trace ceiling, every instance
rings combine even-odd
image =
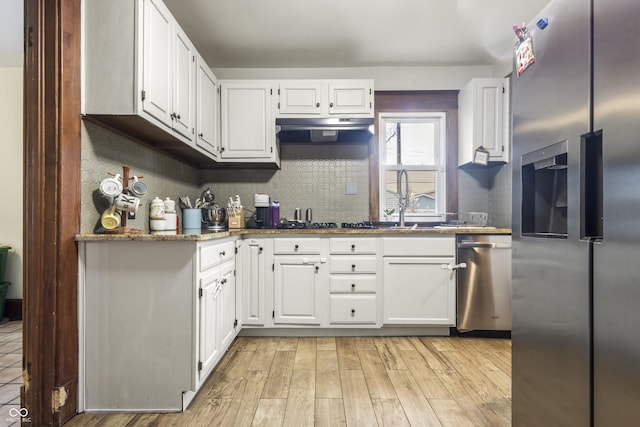
[[[383,66],[490,65],[508,51],[513,42],[512,24],[529,21],[551,0],[250,0],[164,0],[167,5],[212,68],[305,68]],[[3,12],[0,16],[0,67],[22,66],[23,0],[3,0]]]
[[[512,24],[530,21],[551,0],[269,0],[164,0],[211,68],[310,68],[380,66],[490,65],[509,51],[514,39]]]

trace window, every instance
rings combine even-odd
[[[407,171],[409,200],[405,213],[405,221],[444,221],[446,209],[446,114],[442,112],[382,113],[378,116],[379,128],[379,208],[380,218],[389,221],[399,221],[399,200],[400,190],[398,184],[400,173],[403,169]],[[402,196],[405,196],[405,183],[403,179],[402,186]],[[392,211],[392,215],[385,215],[385,211]]]

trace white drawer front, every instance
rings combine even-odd
[[[376,293],[377,289],[377,277],[374,275],[365,275],[352,274],[348,275],[340,275],[338,276],[334,275],[330,276],[330,293],[347,293],[351,294],[364,293]]]
[[[320,254],[321,248],[321,240],[318,238],[276,238],[274,241],[274,254]]]
[[[330,254],[376,254],[376,238],[330,238]]]
[[[376,310],[377,304],[375,295],[360,295],[356,296],[348,295],[330,295],[330,323],[335,324],[376,324]]]
[[[377,269],[376,256],[365,256],[349,257],[345,256],[343,257],[331,257],[331,261],[330,273],[375,273]]]
[[[416,237],[389,237],[383,239],[383,250],[384,256],[455,256],[456,250],[455,235],[444,237],[428,237],[424,238]]]
[[[235,252],[235,242],[233,241],[220,244],[203,245],[199,247],[199,257],[200,271],[202,272],[208,270],[221,263],[233,259]]]

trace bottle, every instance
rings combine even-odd
[[[279,202],[278,200],[274,200],[271,205],[270,215],[271,221],[271,228],[278,228],[278,227],[280,220],[280,215],[279,211],[280,209]]]

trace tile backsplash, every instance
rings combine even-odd
[[[254,211],[253,198],[254,193],[264,193],[279,201],[281,217],[293,218],[295,208],[299,208],[304,212],[308,208],[313,208],[313,222],[348,222],[369,220],[368,146],[364,144],[281,144],[281,170],[259,169],[232,169],[203,171],[201,191],[209,186],[216,196],[216,200],[224,207],[228,197],[239,195],[246,210]],[[346,190],[347,183],[355,184],[358,194],[346,195]]]
[[[139,229],[148,231],[148,207],[155,195],[162,198],[169,197],[177,202],[178,196],[186,194],[195,195],[199,190],[200,174],[199,170],[126,138],[107,129],[85,120],[82,129],[81,213],[81,232],[92,232],[99,223],[101,212],[108,206],[108,201],[98,191],[99,184],[109,172],[122,174],[122,165],[129,165],[132,174],[145,176],[142,180],[148,187],[148,192],[141,200],[140,207],[134,220],[128,220],[126,225]]]
[[[210,187],[216,196],[216,202],[224,207],[228,197],[240,196],[248,216],[254,210],[253,193],[266,193],[280,202],[281,217],[292,218],[296,207],[303,211],[312,207],[314,222],[348,222],[369,220],[369,150],[367,144],[281,144],[281,169],[235,169],[199,170],[88,121],[83,121],[82,134],[81,232],[92,232],[98,224],[101,212],[106,208],[106,201],[98,191],[99,182],[107,176],[107,172],[122,173],[122,165],[130,165],[132,174],[144,176],[143,181],[150,187],[147,195],[143,197],[136,218],[127,222],[129,226],[148,231],[148,207],[154,196],[169,197],[177,202],[179,196],[188,195],[193,202],[205,188]],[[486,167],[461,168],[458,172],[459,212],[481,211],[489,213],[489,226],[511,227],[511,164]],[[347,184],[356,188],[356,194],[346,194]]]

